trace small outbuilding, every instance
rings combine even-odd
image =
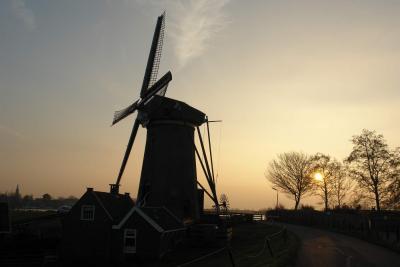
[[[181,221],[165,207],[133,207],[119,223],[113,226],[113,257],[121,261],[125,261],[131,258],[162,258],[168,251],[172,249],[185,238],[186,229]]]

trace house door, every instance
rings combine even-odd
[[[124,244],[123,249],[124,253],[136,253],[136,229],[125,229],[124,234]]]

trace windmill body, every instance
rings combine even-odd
[[[194,140],[194,133],[195,127],[201,125],[205,119],[204,113],[180,101],[160,96],[156,96],[148,106],[142,111],[148,120],[146,124],[147,132],[147,136],[137,202],[141,206],[164,206],[170,210],[174,215],[183,221],[192,221],[199,218],[199,210],[203,207],[199,207],[197,192],[197,185]]]
[[[158,17],[156,26],[139,99],[135,101],[125,109],[115,112],[113,123],[114,124],[127,117],[136,111],[138,112],[132,130],[116,183],[111,185],[111,192],[118,193],[121,179],[123,174],[140,124],[147,129],[147,137],[138,194],[137,203],[138,207],[166,207],[178,218],[182,221],[192,221],[199,218],[199,212],[202,208],[197,192],[196,166],[194,136],[195,128],[207,121],[204,113],[180,101],[168,98],[164,96],[169,83],[172,79],[172,75],[169,71],[157,81],[157,74],[160,61],[165,26],[165,13]]]

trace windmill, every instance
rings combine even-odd
[[[157,81],[158,72],[161,56],[163,43],[165,24],[165,12],[160,16],[158,17],[152,42],[146,68],[140,93],[140,98],[132,103],[130,106],[114,113],[114,118],[112,124],[113,125],[137,111],[139,112],[135,120],[124,156],[117,179],[115,184],[111,184],[111,192],[118,193],[121,179],[125,169],[138,129],[140,124],[145,124],[146,122],[145,116],[142,116],[141,109],[150,102],[155,95],[159,95],[164,96],[166,92],[169,83],[172,79],[172,73],[169,71]]]
[[[156,82],[161,55],[165,24],[165,11],[157,20],[156,26],[139,99],[125,109],[115,112],[114,116],[113,125],[136,111],[138,111],[120,169],[116,183],[111,185],[111,193],[118,193],[121,179],[127,162],[140,124],[147,129],[146,143],[137,198],[137,207],[165,207],[181,220],[186,221],[193,221],[199,218],[203,203],[204,192],[215,202],[219,212],[218,200],[216,192],[211,150],[209,129],[207,116],[202,112],[181,101],[165,97],[167,87],[173,76],[168,72]],[[197,181],[196,164],[196,156],[200,163],[212,193],[210,193]],[[208,163],[207,155],[199,127],[202,123],[207,123],[208,140],[210,149],[211,167]],[[197,131],[201,146],[202,157],[195,146],[194,134]],[[202,189],[197,189],[198,185]]]

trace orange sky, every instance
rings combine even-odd
[[[171,69],[173,77],[166,96],[184,101],[206,113],[212,119],[222,119],[222,123],[211,126],[218,181],[218,193],[227,193],[232,207],[256,209],[275,206],[275,196],[264,176],[268,162],[278,154],[289,151],[322,152],[342,160],[351,150],[350,137],[365,128],[375,130],[384,135],[392,147],[400,145],[399,104],[400,34],[400,2],[392,1],[186,1],[119,1],[56,2],[11,0],[0,2],[0,110],[0,191],[11,191],[20,183],[22,193],[33,193],[36,197],[47,192],[55,196],[81,195],[88,185],[98,190],[108,190],[108,184],[115,181],[132,125],[133,116],[110,128],[113,112],[128,105],[138,97],[156,18],[165,9],[167,13],[165,44],[159,74]],[[122,184],[122,190],[136,195],[145,139],[145,129],[140,129]],[[280,200],[288,207],[294,203],[281,195]],[[316,199],[305,199],[304,203],[317,204]]]

